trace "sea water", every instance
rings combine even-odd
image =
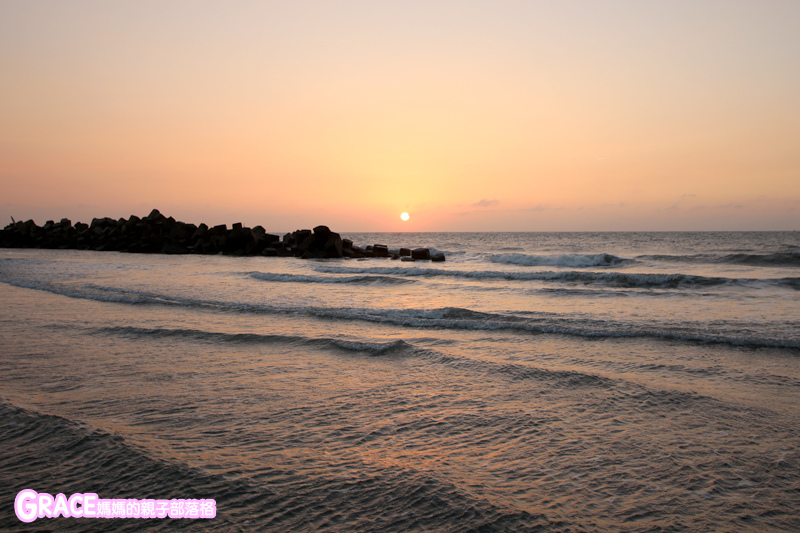
[[[178,528],[222,531],[800,531],[800,232],[724,233],[415,233],[343,235],[362,245],[427,246],[446,253],[445,263],[368,259],[303,260],[292,258],[145,255],[69,250],[0,249],[0,530],[151,531]],[[14,497],[24,488],[52,494],[95,493],[102,498],[204,498],[216,501],[215,519],[43,518],[26,525],[13,514]]]

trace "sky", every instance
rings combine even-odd
[[[557,231],[800,230],[800,2],[795,0],[543,1],[468,0],[262,1],[82,1],[0,0],[0,224],[31,218],[41,225],[46,219],[144,216],[153,208],[187,222],[259,224],[274,232],[327,224],[335,231]]]

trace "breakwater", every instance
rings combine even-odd
[[[444,254],[424,248],[391,248],[385,244],[358,246],[323,225],[311,229],[301,229],[281,236],[269,233],[260,225],[251,228],[235,222],[230,229],[225,224],[210,227],[203,223],[198,225],[178,221],[153,209],[145,218],[132,215],[127,219],[94,218],[90,224],[78,222],[73,225],[69,219],[63,218],[58,222],[48,221],[41,227],[32,220],[13,222],[0,231],[0,248],[32,248],[73,249],[138,253],[229,255],[238,256],[274,256],[308,258],[390,258],[408,261],[422,260],[445,261]]]

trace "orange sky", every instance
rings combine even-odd
[[[355,1],[330,2],[76,1],[4,0],[0,7],[0,217],[37,220],[145,214],[153,207],[188,222],[260,224],[276,232],[328,223],[336,231],[463,231],[800,229],[800,1],[575,2]],[[412,214],[409,223],[399,220],[403,210]]]

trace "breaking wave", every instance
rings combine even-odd
[[[637,256],[637,259],[643,259],[667,262],[694,263],[703,264],[731,264],[751,266],[774,267],[800,267],[800,252],[796,251],[790,252],[781,252],[762,254],[741,253],[720,255],[714,254],[670,255],[647,255]]]
[[[547,255],[535,255],[520,253],[508,253],[504,254],[497,254],[491,255],[489,259],[492,263],[507,264],[526,266],[547,266],[568,267],[575,268],[617,266],[631,261],[607,253],[593,254],[569,254]]]

